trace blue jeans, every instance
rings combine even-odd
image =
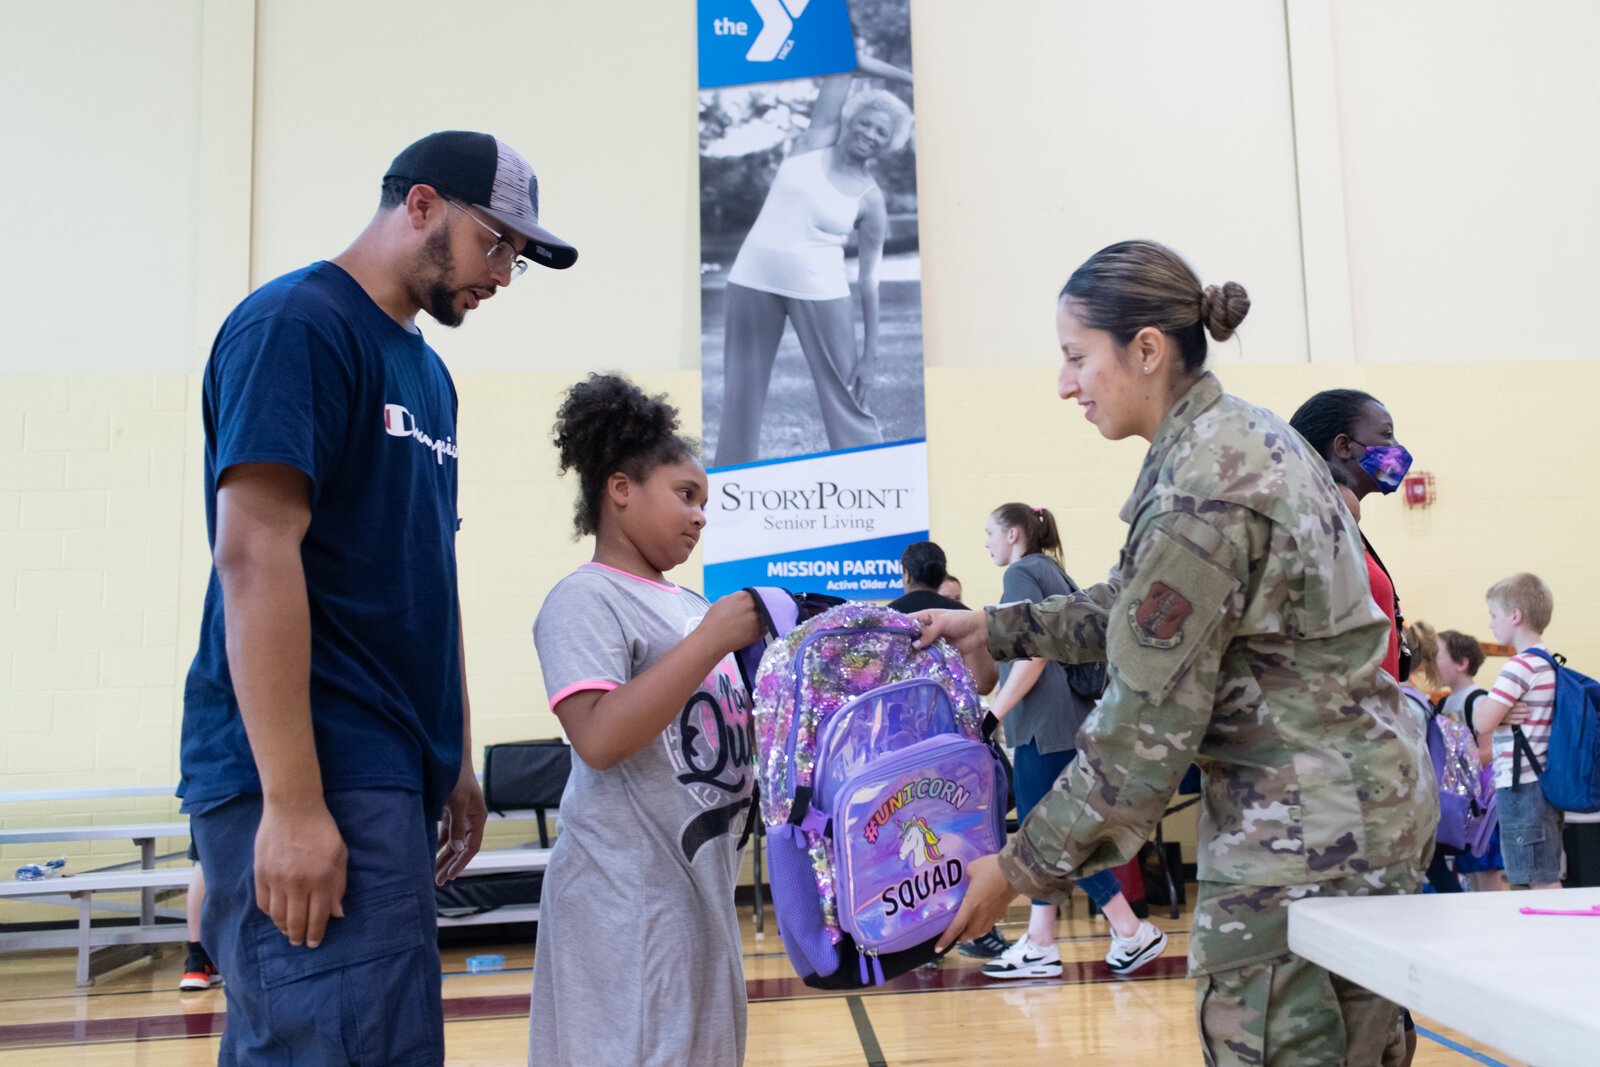
[[[434,828],[424,816],[421,795],[396,790],[352,790],[327,793],[326,802],[348,849],[344,918],[332,918],[319,948],[293,947],[256,905],[254,886],[254,842],[263,807],[260,795],[242,795],[191,816],[191,832],[205,863],[208,890],[202,913],[203,938],[224,979],[228,1012],[217,1064],[330,1064],[438,1065],[444,1062],[441,980],[433,881]]]
[[[1496,788],[1496,802],[1505,874],[1508,884],[1527,885],[1552,883],[1559,881],[1563,846],[1559,812],[1547,802],[1537,778],[1515,786]]]
[[[1019,821],[1026,818],[1028,813],[1044,798],[1077,754],[1074,749],[1041,754],[1033,741],[1015,747],[1013,765],[1013,784]],[[1075,881],[1102,912],[1107,903],[1122,892],[1121,884],[1112,870],[1104,870]],[[1035,899],[1034,904],[1045,905],[1051,902]]]

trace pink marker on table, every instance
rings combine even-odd
[[[1594,905],[1588,908],[1580,909],[1547,909],[1524,906],[1519,908],[1520,913],[1526,915],[1567,916],[1581,916],[1600,917],[1600,905]]]

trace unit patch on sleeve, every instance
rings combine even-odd
[[[1136,639],[1143,646],[1161,649],[1170,649],[1180,645],[1183,636],[1182,631],[1184,623],[1193,612],[1193,606],[1187,598],[1164,582],[1154,581],[1142,601],[1130,608],[1129,620]]]

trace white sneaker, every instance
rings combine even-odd
[[[987,977],[1001,979],[1034,978],[1048,978],[1061,976],[1063,968],[1059,951],[1054,945],[1040,946],[1033,944],[1025,934],[999,956],[991,960],[983,966],[982,973]]]
[[[1111,947],[1105,958],[1109,969],[1115,974],[1122,975],[1131,973],[1158,956],[1163,952],[1168,940],[1166,934],[1148,921],[1141,921],[1138,930],[1132,937],[1125,939],[1112,932]]]

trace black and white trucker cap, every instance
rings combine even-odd
[[[558,270],[568,268],[577,260],[577,249],[540,226],[538,179],[524,157],[490,134],[465,131],[444,131],[430,134],[404,149],[392,163],[384,178],[396,177],[432,186],[441,192],[471,204],[502,225],[528,238],[520,253],[533,263]]]

